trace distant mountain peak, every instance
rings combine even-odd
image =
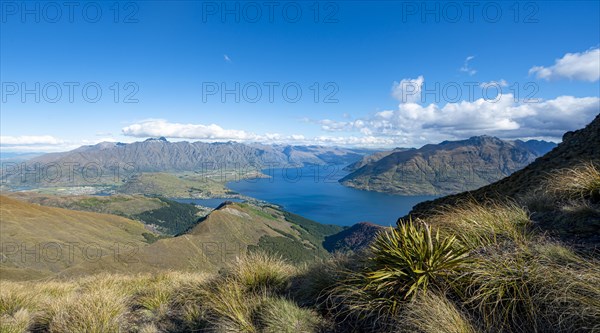
[[[485,135],[481,135],[479,136],[474,136],[469,138],[468,141],[470,141],[478,143],[497,143],[502,142],[502,140],[494,136]]]
[[[158,138],[149,138],[144,141],[145,142],[170,142],[163,136],[162,136]]]
[[[524,167],[554,147],[552,143],[540,142],[518,143],[511,141],[505,141],[489,135],[481,135],[458,141],[445,141],[439,144],[429,144],[415,150],[395,151],[378,153],[364,158],[362,163],[356,163],[346,168],[350,173],[339,181],[344,185],[360,189],[394,194],[409,195],[435,195],[456,193],[475,189],[503,178]]]

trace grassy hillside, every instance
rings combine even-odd
[[[278,253],[288,260],[297,263],[314,261],[325,257],[329,254],[322,246],[325,237],[340,231],[342,227],[321,225],[270,206],[262,207],[244,203],[229,203],[223,205],[194,225],[180,226],[183,233],[176,237],[161,239],[144,228],[141,223],[113,215],[84,212],[41,206],[3,197],[2,208],[2,244],[29,244],[43,244],[54,242],[67,245],[71,242],[95,245],[105,256],[91,260],[83,260],[77,256],[72,262],[65,263],[66,259],[54,263],[51,259],[20,261],[20,252],[10,254],[12,259],[2,263],[2,279],[24,279],[45,277],[50,275],[69,276],[82,276],[104,272],[128,273],[135,272],[139,273],[172,270],[214,272],[246,252],[265,251],[271,253]],[[163,212],[165,216],[155,215],[156,219],[177,219],[161,207],[157,212]],[[121,260],[115,260],[114,253],[119,245]],[[7,254],[5,245],[2,250]],[[95,246],[88,251],[96,250]]]
[[[79,196],[63,196],[43,194],[32,192],[15,192],[6,194],[17,199],[46,206],[117,215],[140,221],[155,232],[171,236],[179,234],[197,223],[201,213],[194,205],[181,203],[161,197],[152,197],[141,195]]]
[[[235,203],[229,202],[216,209],[204,218],[196,225],[177,237],[162,239],[139,249],[128,263],[116,262],[107,258],[95,263],[88,263],[67,269],[60,274],[64,276],[79,276],[103,272],[130,273],[157,272],[167,270],[214,272],[247,252],[265,251],[271,253],[277,253],[287,260],[297,263],[313,261],[326,257],[328,253],[323,247],[324,237],[343,229],[336,226],[326,226],[324,230],[306,230],[300,225],[286,220],[285,212],[273,207],[261,207],[244,203]]]
[[[112,261],[101,261],[83,277],[30,282],[0,280],[0,331],[5,332],[197,332],[405,332],[439,333],[502,332],[596,332],[600,330],[600,261],[596,252],[583,253],[551,237],[537,228],[528,211],[517,202],[504,201],[482,203],[474,201],[443,207],[420,219],[400,221],[396,228],[387,228],[378,234],[369,248],[349,256],[340,255],[299,265],[272,253],[271,242],[261,248],[260,243],[267,237],[300,242],[317,258],[318,250],[311,251],[311,241],[301,237],[302,231],[326,234],[335,230],[329,226],[320,226],[274,208],[231,203],[223,205],[182,236],[158,241],[141,249],[138,263],[125,265],[109,274]],[[573,168],[554,175],[553,182],[544,183],[543,201],[559,203],[563,200],[584,205],[597,203],[600,187],[600,173],[590,167],[583,169]],[[221,242],[260,245],[245,253],[235,253],[234,247],[201,247]],[[72,275],[85,267],[80,265],[66,271]],[[210,265],[221,269],[202,273]],[[158,272],[166,267],[180,271]],[[196,262],[186,262],[183,258],[197,258]]]
[[[127,194],[142,194],[159,195],[172,198],[202,198],[221,197],[234,194],[224,186],[224,183],[207,176],[193,173],[142,173],[134,178],[129,179],[122,185],[117,188],[117,192]]]
[[[67,268],[87,262],[96,262],[103,259],[117,261],[128,256],[131,250],[146,245],[144,234],[149,233],[142,223],[114,215],[76,211],[42,206],[24,202],[0,195],[0,237],[1,249],[0,274],[2,278],[17,278],[42,277],[52,275]]]
[[[20,192],[6,193],[7,196],[20,200],[41,205],[76,210],[100,213],[113,214],[123,216],[131,216],[152,210],[158,209],[166,205],[166,204],[157,198],[152,198],[140,195],[93,196],[79,195],[80,196],[58,195],[51,195],[32,192]]]

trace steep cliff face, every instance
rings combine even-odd
[[[486,185],[507,176],[533,162],[544,148],[550,145],[541,145],[535,149],[530,148],[529,143],[506,141],[491,136],[480,136],[460,141],[445,141],[439,144],[426,145],[419,149],[392,152],[386,156],[365,165],[340,180],[343,185],[365,190],[369,190],[394,194],[409,195],[445,195],[473,189]]]

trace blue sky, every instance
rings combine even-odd
[[[102,141],[136,141],[161,134],[172,140],[234,141],[380,147],[413,146],[488,133],[503,138],[539,138],[559,140],[563,132],[582,127],[600,112],[599,92],[600,52],[600,10],[598,1],[498,2],[413,2],[406,1],[286,2],[261,2],[159,1],[113,2],[75,1],[72,9],[61,2],[1,1],[0,70],[2,84],[1,129],[3,151],[58,151]],[[235,92],[222,95],[222,87]]]

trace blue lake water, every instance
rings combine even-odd
[[[337,181],[347,174],[340,166],[316,166],[312,167],[262,170],[273,178],[250,179],[226,183],[229,188],[241,194],[279,205],[289,211],[324,224],[351,225],[360,222],[367,221],[386,226],[395,225],[397,219],[408,213],[414,205],[420,202],[437,198],[433,196],[398,196],[353,189],[340,185]]]

